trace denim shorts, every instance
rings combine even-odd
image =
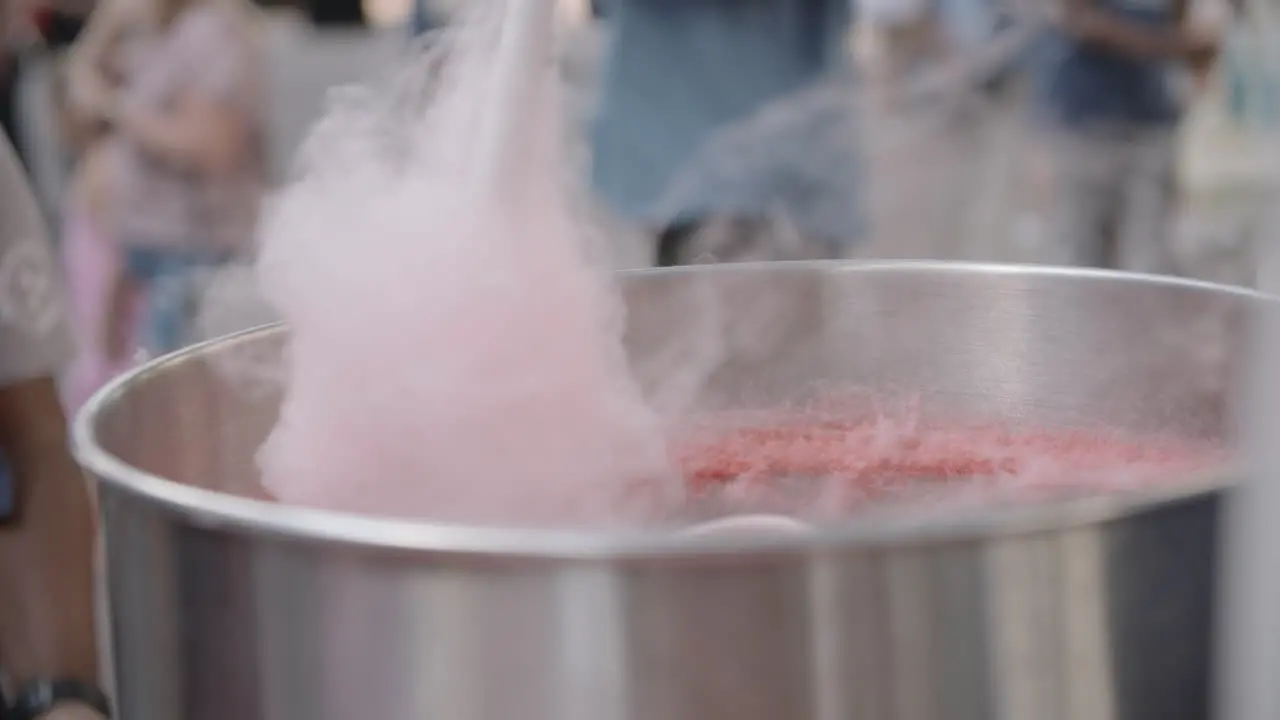
[[[125,255],[125,272],[142,287],[145,307],[140,337],[143,348],[153,355],[167,353],[182,347],[188,339],[188,326],[195,307],[196,281],[201,273],[224,264],[230,259],[230,254],[146,247],[127,249]]]

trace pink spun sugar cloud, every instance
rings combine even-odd
[[[554,74],[549,70],[533,76],[532,106],[517,128],[523,154],[492,179],[479,173],[485,141],[480,120],[490,108],[484,88],[502,68],[494,67],[505,4],[484,5],[451,43],[426,110],[412,111],[419,79],[407,76],[387,94],[357,94],[318,127],[299,179],[283,193],[265,229],[259,272],[267,295],[292,328],[282,419],[260,454],[265,485],[283,501],[350,511],[461,522],[517,524],[598,520],[621,513],[633,483],[669,476],[663,429],[628,375],[617,316],[619,301],[605,271],[587,261],[585,231],[574,218],[571,192],[558,183],[561,134]]]

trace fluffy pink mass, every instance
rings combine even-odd
[[[457,82],[480,75],[485,55],[475,42],[460,47],[437,101],[401,132],[402,154],[378,156],[379,126],[360,115],[346,125],[332,119],[312,147],[316,167],[283,193],[265,228],[259,271],[265,291],[292,329],[282,415],[260,456],[266,487],[285,502],[356,512],[456,522],[518,524],[609,521],[627,513],[638,483],[652,489],[670,474],[662,427],[632,381],[621,342],[620,303],[608,272],[587,261],[585,236],[571,211],[570,195],[561,186],[557,144],[562,131],[552,102],[542,102],[528,118],[529,167],[500,191],[474,183],[468,165],[481,98]]]

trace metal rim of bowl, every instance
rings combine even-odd
[[[1108,522],[1230,488],[1235,473],[1229,468],[1165,487],[1009,507],[966,509],[949,518],[914,516],[908,513],[869,512],[850,522],[817,525],[810,533],[686,534],[664,527],[601,529],[479,526],[365,516],[257,500],[177,483],[128,465],[97,444],[95,426],[100,413],[135,383],[169,364],[181,362],[212,347],[243,341],[278,330],[282,324],[272,323],[196,344],[144,364],[113,379],[86,402],[72,423],[72,447],[78,462],[98,480],[183,517],[191,526],[212,529],[229,528],[286,539],[445,555],[539,558],[554,560],[583,560],[693,556],[729,553],[800,553],[858,545],[869,547],[906,544],[918,545],[1045,532]],[[746,272],[790,266],[834,272],[919,271],[968,274],[979,273],[1042,277],[1065,276],[1103,280],[1130,280],[1223,293],[1246,299],[1277,299],[1254,290],[1191,279],[1108,270],[1032,265],[930,261],[878,261],[832,260],[697,266],[699,272]],[[694,267],[624,270],[622,276],[694,272]]]

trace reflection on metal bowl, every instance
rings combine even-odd
[[[600,532],[444,526],[353,517],[272,504],[258,486],[253,454],[273,424],[280,392],[244,367],[245,358],[278,360],[286,335],[271,327],[220,340],[149,364],[100,392],[75,423],[79,457],[101,484],[119,706],[129,720],[350,720],[354,718],[460,720],[992,720],[1170,720],[1207,717],[1217,510],[1227,477],[1172,478],[1169,486],[1121,495],[913,519],[875,514],[801,533],[677,533],[653,529]],[[646,271],[624,275],[633,363],[648,395],[668,411],[774,406],[836,384],[915,393],[930,404],[969,417],[1046,425],[1098,426],[1224,442],[1248,310],[1265,302],[1247,292],[1177,280],[1062,269],[926,264],[799,263]]]

